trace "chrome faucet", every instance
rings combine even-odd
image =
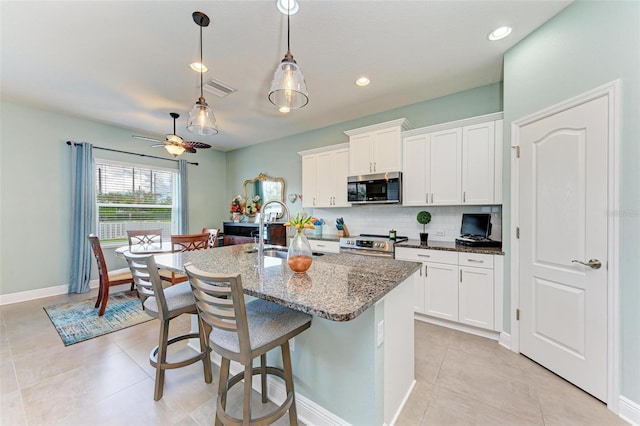
[[[287,217],[286,222],[290,222],[290,214],[289,210],[286,205],[282,202],[278,200],[271,200],[262,205],[262,212],[260,213],[259,230],[258,254],[261,259],[263,257],[264,243],[264,213],[266,210],[266,208],[269,204],[274,203],[281,205]],[[285,247],[287,244],[287,233],[285,233]]]

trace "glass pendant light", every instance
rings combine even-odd
[[[275,71],[268,97],[271,103],[279,107],[281,111],[287,111],[304,107],[309,101],[308,93],[303,74],[293,57],[290,51],[290,15],[291,9],[287,9],[287,52]]]
[[[187,130],[195,134],[204,135],[214,135],[218,133],[217,125],[213,111],[208,105],[203,95],[203,72],[200,72],[200,96],[198,100],[194,105],[189,114],[187,125]],[[200,63],[203,64],[202,28],[208,26],[210,22],[209,17],[204,13],[196,11],[192,14],[194,22],[200,27]]]

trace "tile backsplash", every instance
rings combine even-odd
[[[430,212],[432,216],[431,222],[425,228],[430,240],[447,241],[454,241],[460,234],[461,221],[463,213],[491,213],[492,232],[490,236],[493,240],[502,240],[501,223],[501,206],[436,206],[414,207],[365,205],[348,208],[311,209],[306,211],[317,218],[322,218],[327,222],[322,233],[326,235],[336,234],[335,221],[337,217],[343,217],[351,235],[357,235],[362,233],[388,235],[389,229],[395,229],[398,236],[406,236],[412,239],[419,239],[419,234],[422,230],[422,226],[416,220],[417,213],[422,210]]]

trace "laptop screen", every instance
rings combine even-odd
[[[469,213],[464,213],[462,217],[461,234],[462,236],[469,235],[474,235],[484,237],[488,237],[491,231],[491,214]]]

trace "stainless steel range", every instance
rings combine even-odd
[[[407,241],[409,237],[402,237],[398,236],[395,240],[391,240],[388,236],[384,235],[360,234],[362,235],[347,237],[341,237],[339,243],[340,249],[340,253],[383,257],[394,258],[394,245],[400,242]]]

